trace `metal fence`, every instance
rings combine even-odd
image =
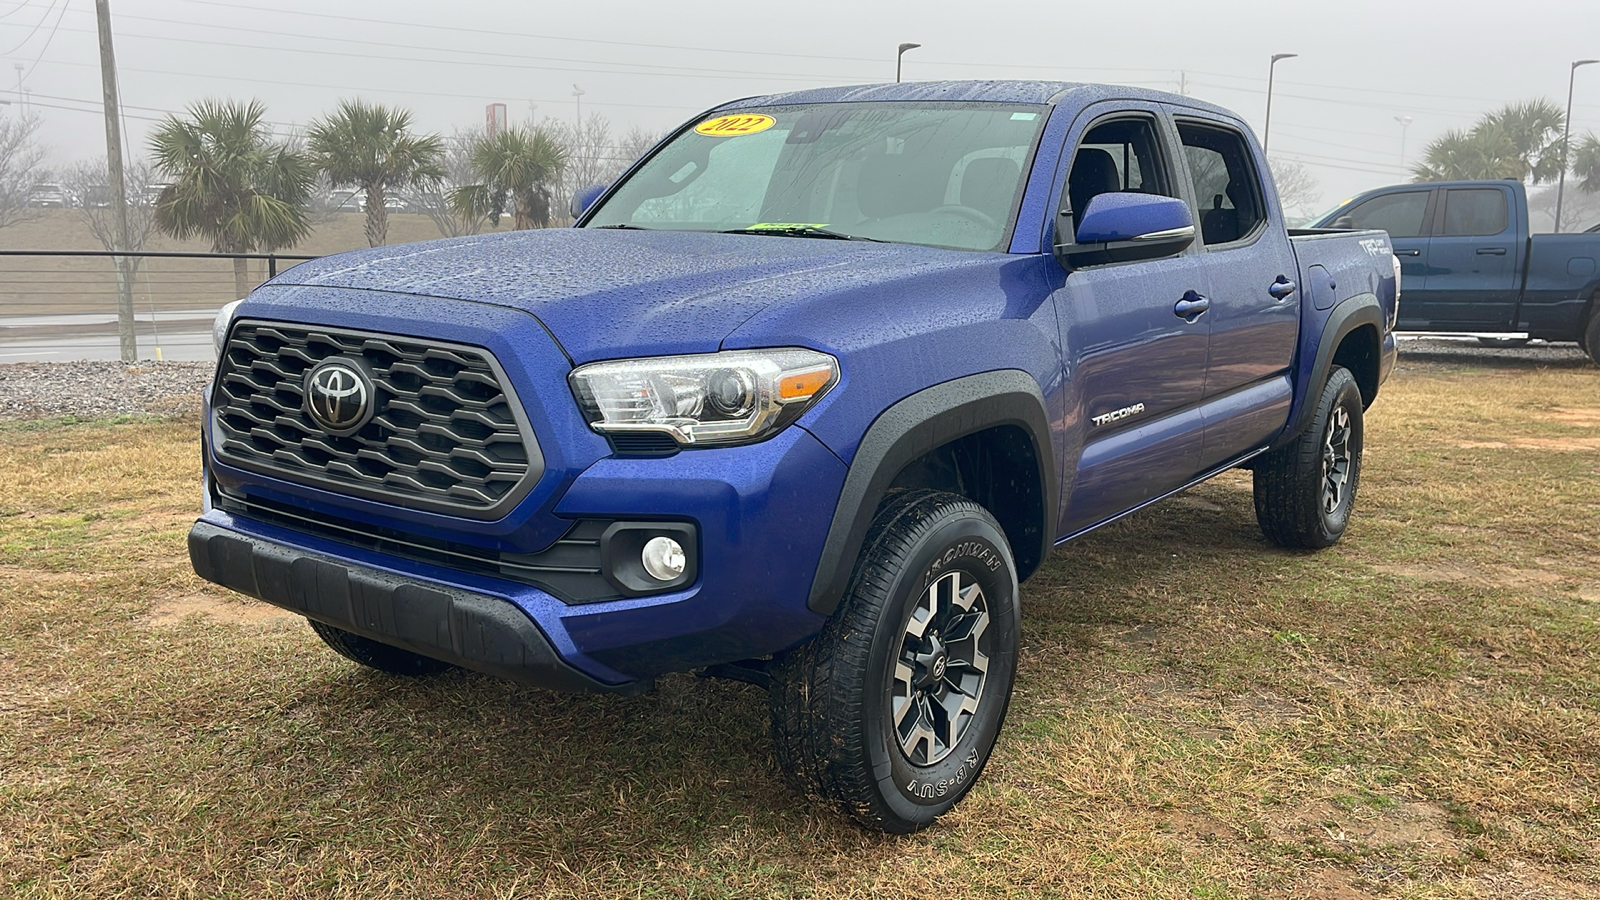
[[[210,323],[221,306],[241,296],[235,269],[236,260],[244,262],[244,289],[251,289],[284,269],[315,256],[275,254],[229,254],[186,252],[147,252],[0,250],[0,363],[76,359],[118,359],[120,355],[117,259],[122,257],[131,277],[137,359],[211,359]]]

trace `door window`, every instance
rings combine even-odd
[[[1190,122],[1180,122],[1178,126],[1200,207],[1200,229],[1203,242],[1209,246],[1240,241],[1249,237],[1266,222],[1264,196],[1248,144],[1242,135],[1233,130]]]
[[[1153,120],[1140,117],[1101,122],[1091,127],[1079,144],[1068,179],[1068,208],[1072,211],[1074,232],[1093,197],[1106,193],[1130,192],[1175,196],[1160,154],[1160,144]]]
[[[1361,203],[1339,218],[1339,227],[1385,230],[1393,238],[1420,237],[1423,233],[1429,191],[1423,190],[1384,195]]]
[[[1448,236],[1490,236],[1502,233],[1508,224],[1506,194],[1498,189],[1454,189],[1446,191],[1442,234]]]

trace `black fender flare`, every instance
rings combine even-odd
[[[1386,331],[1382,309],[1375,295],[1361,294],[1347,299],[1334,307],[1324,325],[1317,345],[1315,358],[1307,384],[1303,386],[1301,404],[1294,418],[1278,442],[1279,446],[1302,433],[1309,424],[1315,413],[1316,404],[1313,399],[1326,381],[1332,368],[1334,355],[1344,339],[1358,328],[1371,325],[1379,338],[1378,352],[1382,351],[1382,338]]]
[[[1022,370],[998,370],[963,377],[929,387],[896,402],[876,418],[863,437],[851,461],[819,560],[808,600],[810,610],[830,616],[846,592],[854,565],[876,512],[894,478],[912,461],[951,441],[997,426],[1015,425],[1029,435],[1038,464],[1045,519],[1039,530],[1041,543],[1036,555],[1041,562],[1052,548],[1059,503],[1059,479],[1045,400],[1036,379]]]

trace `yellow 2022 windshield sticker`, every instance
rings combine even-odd
[[[736,114],[717,117],[699,123],[694,130],[700,134],[717,137],[740,136],[758,133],[775,125],[775,118],[761,114]]]

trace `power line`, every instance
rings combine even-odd
[[[57,0],[52,0],[51,6],[47,8],[37,23],[33,27],[25,38],[15,47],[0,55],[10,56],[20,50],[29,42],[49,18],[51,13],[55,11]]]

